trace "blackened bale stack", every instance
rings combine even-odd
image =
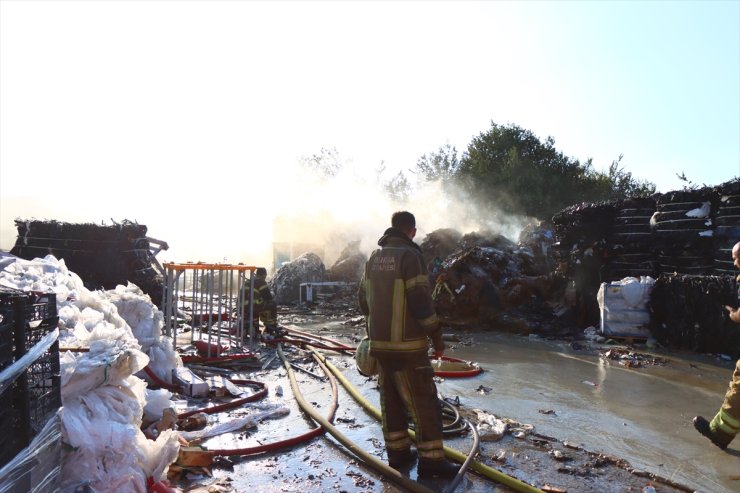
[[[661,272],[691,275],[704,275],[713,273],[714,244],[713,237],[713,220],[716,208],[717,196],[714,189],[706,187],[701,189],[669,192],[658,196],[656,200],[657,211],[653,219],[655,251]]]
[[[153,267],[154,259],[147,236],[147,227],[127,220],[110,226],[87,223],[76,224],[55,221],[15,220],[18,235],[15,245],[11,251],[13,255],[29,260],[50,254],[59,259],[63,259],[67,267],[78,275],[88,289],[114,289],[117,285],[132,282],[148,294],[154,303],[162,303],[163,278]]]
[[[609,279],[614,281],[628,277],[647,276],[656,277],[659,269],[653,251],[653,237],[650,222],[656,208],[655,198],[650,197],[644,198],[632,198],[623,201],[620,205],[615,218],[610,244],[610,259]]]
[[[575,285],[579,325],[597,325],[599,320],[599,309],[596,297],[600,284],[609,280],[609,243],[619,208],[619,203],[615,201],[594,203],[583,203],[568,207],[554,216],[552,220],[557,241],[554,246],[554,255],[559,264],[559,269],[567,278],[572,279]]]
[[[673,348],[681,348],[699,352],[721,353],[730,355],[734,358],[740,357],[740,331],[735,323],[730,321],[724,306],[737,306],[737,282],[730,276],[695,276],[675,274],[664,274],[658,278],[652,291],[649,306],[651,317],[651,331],[658,341]]]
[[[717,187],[718,200],[715,221],[714,248],[714,274],[719,275],[732,275],[738,273],[732,264],[731,251],[734,245],[740,241],[740,178],[722,184]]]

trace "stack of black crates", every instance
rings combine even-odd
[[[61,405],[59,347],[55,341],[51,347],[31,363],[29,367],[0,394],[0,469],[9,462],[32,441],[51,418],[55,416]],[[55,293],[26,292],[0,287],[0,371],[8,367],[25,355],[45,336],[57,327],[58,320]]]

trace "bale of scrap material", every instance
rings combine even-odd
[[[112,289],[120,284],[125,285],[131,281],[148,294],[154,303],[161,303],[163,286],[162,277],[152,266],[153,259],[147,234],[147,227],[127,220],[110,226],[87,223],[68,223],[55,221],[15,220],[18,236],[11,253],[23,259],[30,260],[50,254],[64,261],[68,268],[79,276],[87,289]]]
[[[552,253],[552,246],[555,241],[553,226],[544,220],[537,223],[531,223],[525,226],[520,233],[519,238],[519,246],[528,248],[532,251],[534,258],[533,269],[543,275],[547,274],[554,270],[555,262]]]
[[[586,203],[576,204],[568,207],[555,214],[552,219],[555,229],[555,235],[558,241],[565,245],[573,245],[579,242],[591,243],[607,239],[611,235],[613,224],[619,205],[618,201],[606,201],[608,202]]]
[[[734,245],[740,241],[740,177],[717,186],[716,191],[719,198],[716,211],[714,235],[714,271],[714,275],[729,275],[737,273],[731,258],[731,251]]]
[[[286,304],[298,302],[300,297],[300,284],[308,282],[321,282],[325,281],[326,269],[320,257],[314,253],[308,252],[301,255],[294,260],[285,264],[279,268],[275,275],[268,283],[271,291],[276,302],[280,304]]]
[[[612,235],[615,218],[622,205],[618,200],[594,203],[581,203],[566,208],[554,215],[552,221],[554,225],[556,241],[554,247],[554,256],[558,263],[558,271],[573,281],[576,300],[577,324],[582,327],[598,324],[600,315],[596,295],[601,284],[609,280],[609,240]]]
[[[695,190],[675,191],[656,195],[656,212],[651,220],[657,259],[661,272],[694,275],[711,274],[713,269],[714,246],[713,237],[713,223],[719,198],[715,190],[708,187]]]
[[[332,267],[326,271],[326,279],[329,281],[342,282],[358,282],[361,278],[367,258],[365,254],[360,251],[360,241],[353,241],[348,244],[341,253],[339,257]]]
[[[439,274],[433,281],[433,296],[436,310],[445,317],[461,319],[475,317],[484,322],[498,319],[502,311],[514,304],[525,302],[532,296],[548,291],[549,283],[541,278],[541,273],[531,249],[517,244],[500,235],[480,233],[470,233],[461,237],[460,244],[473,246],[463,247],[446,258]],[[511,281],[521,279],[520,287]]]
[[[650,330],[658,341],[670,347],[688,349],[693,351],[729,354],[734,357],[740,357],[740,330],[728,317],[724,305],[737,307],[737,282],[730,276],[697,276],[673,274],[663,274],[657,279],[652,291],[648,305],[651,315]]]
[[[425,236],[420,245],[426,262],[429,263],[435,258],[444,259],[459,249],[459,242],[462,236],[460,232],[451,228],[441,228],[433,231]]]
[[[657,262],[655,258],[653,242],[653,233],[650,222],[656,211],[656,204],[654,196],[643,198],[630,198],[621,202],[614,220],[614,224],[610,240],[610,267],[608,273],[608,280],[615,281],[627,277],[648,276],[655,277],[659,274]]]

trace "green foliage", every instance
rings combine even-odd
[[[550,136],[543,142],[530,131],[513,124],[501,125],[492,122],[491,129],[480,134],[472,140],[463,156],[458,160],[456,150],[448,145],[440,148],[438,152],[422,156],[416,164],[415,173],[427,180],[440,180],[460,186],[482,208],[484,213],[498,211],[521,213],[540,218],[548,218],[558,211],[570,205],[581,202],[593,202],[620,198],[651,195],[655,190],[655,184],[637,180],[620,166],[622,156],[611,164],[608,173],[594,171],[591,158],[584,163],[566,156],[555,148],[555,140]]]
[[[320,152],[309,157],[305,157],[300,158],[301,164],[306,168],[325,178],[336,176],[343,167],[343,163],[339,153],[336,148],[327,149],[325,148],[321,148]]]
[[[632,174],[623,170],[619,165],[623,157],[621,153],[617,160],[613,161],[609,168],[608,174],[608,178],[611,188],[610,199],[616,199],[630,197],[648,197],[656,192],[656,187],[653,183],[633,178]]]
[[[446,144],[440,147],[438,151],[434,153],[425,154],[417,161],[415,170],[413,172],[427,181],[438,181],[447,182],[454,178],[460,167],[460,162],[457,155],[457,151],[455,147]]]
[[[403,173],[404,172],[400,172],[391,179],[384,183],[384,188],[388,196],[393,200],[397,202],[404,202],[408,199],[411,189],[411,185],[409,181]]]

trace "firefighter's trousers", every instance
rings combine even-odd
[[[412,359],[401,361],[387,357],[379,357],[379,384],[382,415],[382,427],[387,451],[403,451],[410,447],[411,441],[407,431],[409,415],[415,424],[418,455],[420,459],[437,460],[444,459],[442,432],[442,414],[433,377],[433,371],[428,356],[424,353],[417,353]]]
[[[709,427],[714,431],[720,431],[730,436],[734,436],[740,433],[740,360],[738,360],[723,403],[720,409],[711,422]]]

